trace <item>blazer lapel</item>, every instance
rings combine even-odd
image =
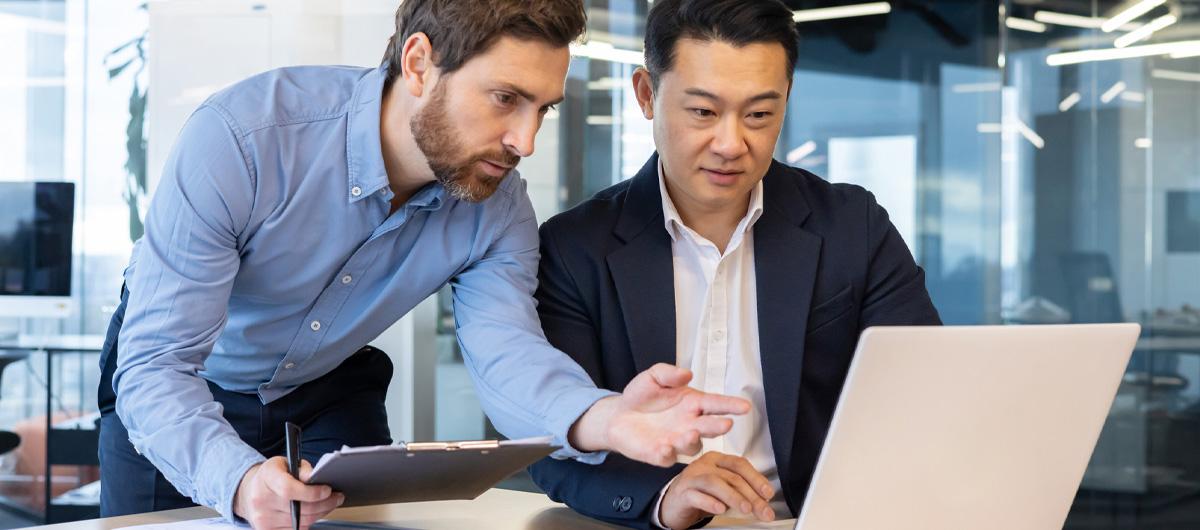
[[[657,363],[676,364],[674,275],[671,239],[664,226],[658,179],[658,157],[656,153],[631,181],[614,233],[618,239],[627,244],[607,256],[607,263],[616,288],[637,371],[641,372]]]
[[[775,161],[764,180],[765,211],[754,227],[754,244],[760,352],[768,421],[778,468],[782,473],[789,469],[796,425],[801,383],[801,371],[809,310],[812,300],[822,242],[820,237],[800,227],[810,212],[808,204],[792,178],[783,173],[784,168]]]

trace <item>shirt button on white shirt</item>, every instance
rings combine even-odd
[[[343,284],[347,284],[352,283],[353,279],[351,275],[346,275],[341,278],[341,283]]]
[[[321,329],[321,323],[318,321],[314,321],[309,325],[313,332],[318,331]]]
[[[716,341],[720,341],[724,339],[725,334],[723,330],[715,330],[713,333],[713,337]]]

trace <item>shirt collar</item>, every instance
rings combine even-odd
[[[349,202],[354,203],[384,189],[385,200],[392,197],[382,152],[380,129],[383,89],[387,74],[387,65],[382,65],[368,72],[357,83],[347,111],[347,158],[348,172],[347,195]]]
[[[684,224],[666,188],[664,170],[660,159],[658,166],[658,179],[664,217],[664,227],[670,235],[673,241],[677,241],[684,231],[692,230]],[[748,232],[762,215],[763,211],[763,184],[761,179],[751,191],[747,212],[738,225],[734,232],[735,236],[733,240],[741,240],[740,235]]]

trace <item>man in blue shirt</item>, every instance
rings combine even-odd
[[[747,401],[688,390],[689,372],[664,364],[646,371],[618,394],[597,388],[581,368],[544,340],[533,302],[539,247],[535,214],[514,166],[534,149],[534,137],[546,112],[561,99],[569,60],[568,46],[585,28],[585,12],[579,0],[407,0],[397,12],[397,28],[380,69],[301,67],[272,71],[243,81],[210,97],[188,120],[168,161],[128,268],[122,306],[114,316],[102,359],[101,412],[102,513],[106,516],[204,504],[260,528],[289,526],[289,501],[302,500],[305,528],[342,503],[341,494],[290,478],[281,455],[284,420],[303,425],[306,460],[342,446],[389,443],[383,400],[393,367],[384,354],[364,345],[448,281],[453,288],[458,337],[484,409],[500,431],[511,437],[550,434],[563,448],[555,456],[598,464],[609,450],[663,467],[700,448],[699,437],[724,434],[732,422],[721,415],[747,412]]]

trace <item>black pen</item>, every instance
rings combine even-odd
[[[286,454],[289,471],[293,478],[298,480],[301,460],[300,453],[300,445],[301,431],[300,427],[290,422],[285,422],[285,436]],[[291,503],[291,511],[293,522],[293,530],[299,530],[301,517],[301,502],[294,499]]]

